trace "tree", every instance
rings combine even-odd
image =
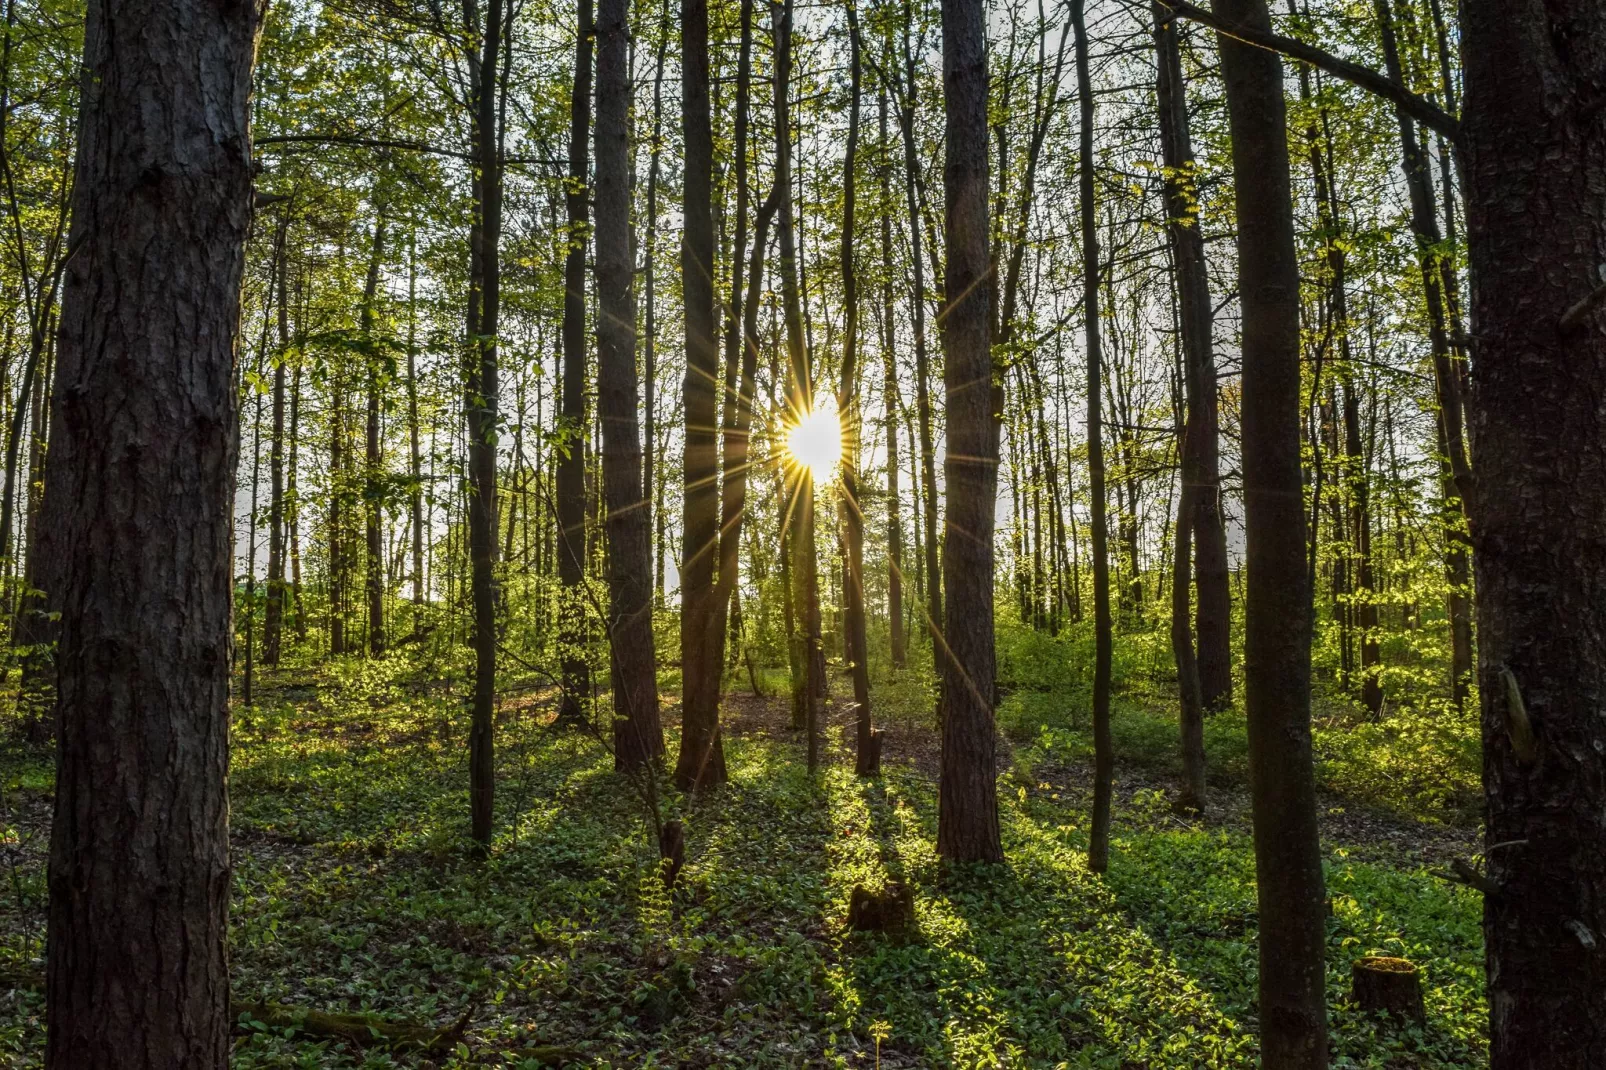
[[[595,240],[599,322],[598,406],[603,442],[602,464],[606,503],[610,600],[609,638],[613,680],[615,764],[619,769],[634,769],[665,752],[659,714],[653,629],[650,513],[643,506],[640,439],[637,421],[638,404],[627,116],[631,92],[628,64],[628,0],[602,0],[597,19],[596,214]]]
[[[707,790],[725,783],[725,766],[718,733],[720,669],[715,636],[714,578],[719,532],[717,426],[719,366],[714,289],[715,240],[712,201],[713,139],[709,92],[708,9],[706,0],[681,0],[683,138],[685,147],[681,268],[685,321],[684,433],[685,437],[683,551],[681,561],[681,635],[683,735],[675,778],[682,790]]]
[[[1003,859],[998,820],[995,777],[994,527],[1001,392],[995,389],[991,350],[988,100],[985,6],[980,0],[942,0],[946,132],[945,167],[944,387],[948,414],[945,471],[948,499],[943,584],[947,592],[947,614],[938,638],[943,664],[942,765],[939,793],[938,854],[947,861],[997,862]]]
[[[1606,145],[1600,113],[1601,60],[1606,54],[1606,9],[1587,0],[1515,7],[1486,0],[1462,4],[1463,120],[1473,323],[1477,325],[1470,410],[1477,479],[1473,523],[1488,846],[1484,920],[1490,1003],[1490,1062],[1493,1070],[1577,1070],[1606,1063],[1606,854],[1601,853],[1599,815],[1606,810],[1606,784],[1599,755],[1606,750],[1606,726],[1599,714],[1606,689],[1606,529],[1592,519],[1606,511],[1606,488],[1597,477],[1606,461],[1606,421],[1597,401],[1606,387],[1606,289],[1597,270],[1606,241]]]
[[[1310,593],[1306,568],[1304,496],[1300,452],[1301,391],[1299,285],[1281,58],[1224,31],[1217,37],[1227,95],[1238,220],[1239,295],[1242,308],[1242,460],[1246,532],[1245,687],[1260,933],[1259,995],[1262,1063],[1269,1070],[1302,1070],[1327,1066],[1324,957],[1325,912],[1310,733]],[[1215,0],[1214,13],[1230,26],[1270,31],[1266,0]]]
[[[570,110],[567,181],[565,188],[567,234],[562,313],[561,451],[556,470],[557,556],[564,597],[559,609],[562,695],[558,721],[570,725],[584,721],[591,687],[589,667],[585,657],[585,604],[581,590],[588,560],[586,530],[586,485],[588,426],[586,403],[585,270],[588,216],[588,164],[593,52],[593,0],[577,0],[575,54]]]
[[[57,676],[60,743],[50,861],[46,1065],[55,1068],[226,1067],[229,1053],[227,917],[230,888],[227,787],[232,505],[238,445],[234,371],[245,241],[251,216],[250,86],[260,7],[177,0],[92,0],[86,14],[84,95],[58,356],[62,389],[55,392],[43,525],[53,604],[61,613]]]
[[[1071,16],[1074,26],[1080,114],[1080,215],[1083,256],[1083,310],[1086,331],[1088,448],[1090,481],[1090,520],[1095,610],[1095,655],[1093,689],[1093,714],[1095,757],[1095,791],[1089,851],[1089,868],[1096,873],[1107,869],[1113,770],[1113,750],[1109,720],[1113,639],[1110,600],[1106,475],[1103,444],[1103,361],[1099,299],[1101,264],[1096,214],[1093,145],[1094,110],[1084,0],[1072,0]]]

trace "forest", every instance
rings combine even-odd
[[[56,1070],[551,1067],[1599,1070],[1606,1056],[1606,9],[1595,0],[748,0],[0,0],[0,1066]]]

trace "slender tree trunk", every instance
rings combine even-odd
[[[1471,496],[1478,619],[1489,891],[1484,897],[1492,1070],[1575,1070],[1606,1065],[1606,855],[1601,849],[1600,815],[1606,811],[1606,784],[1600,756],[1606,748],[1606,529],[1597,520],[1606,513],[1606,420],[1599,402],[1606,390],[1606,290],[1597,271],[1606,241],[1606,132],[1599,107],[1602,57],[1606,55],[1606,8],[1590,0],[1531,5],[1465,0],[1461,6],[1468,242],[1476,343],[1471,412],[1477,483]]]
[[[470,336],[466,421],[469,479],[467,504],[475,671],[469,746],[471,835],[482,852],[488,849],[493,825],[494,793],[494,717],[497,652],[497,445],[499,289],[499,243],[501,230],[502,190],[496,98],[503,18],[502,0],[488,0],[474,99],[475,168],[481,191],[478,248],[470,251],[478,259],[481,284],[477,333]]]
[[[557,552],[562,595],[559,609],[562,692],[558,723],[571,725],[584,722],[591,687],[589,667],[585,655],[585,605],[582,591],[587,563],[586,514],[586,480],[589,419],[586,404],[585,264],[588,223],[588,168],[593,50],[593,0],[577,0],[575,63],[572,88],[568,178],[566,196],[568,234],[562,328],[562,389],[560,422],[561,450],[556,472]]]
[[[1430,162],[1411,118],[1402,110],[1396,109],[1406,182],[1411,201],[1411,223],[1416,242],[1429,323],[1437,393],[1447,577],[1450,587],[1448,599],[1452,644],[1451,689],[1458,706],[1465,699],[1472,670],[1472,636],[1469,565],[1461,526],[1472,496],[1472,473],[1464,442],[1460,374],[1447,325],[1439,233]],[[1375,0],[1387,72],[1397,83],[1403,78],[1389,0]]]
[[[947,592],[947,614],[940,638],[944,679],[942,690],[942,767],[939,793],[938,852],[943,859],[962,862],[1003,861],[996,800],[995,658],[993,613],[995,504],[1002,393],[994,384],[991,350],[991,317],[987,66],[985,4],[980,0],[942,0],[946,132],[944,182],[946,203],[943,337],[947,430],[945,468],[948,502],[943,584]]]
[[[277,297],[278,352],[274,364],[272,392],[272,428],[270,450],[269,554],[267,576],[267,591],[263,635],[263,662],[270,667],[276,667],[280,662],[283,612],[285,589],[284,564],[284,448],[286,385],[286,364],[289,359],[289,320],[286,245],[288,216],[280,220],[275,237]]]
[[[888,611],[891,661],[893,669],[903,669],[906,664],[906,634],[904,629],[903,586],[903,523],[899,477],[900,453],[899,432],[900,395],[898,386],[891,268],[892,260],[892,215],[893,203],[891,190],[892,148],[888,127],[888,101],[884,83],[878,92],[879,154],[878,168],[882,299],[879,321],[883,366],[884,429],[886,436],[888,495],[887,519],[888,541]]]
[[[361,316],[361,331],[365,349],[367,392],[366,400],[364,498],[366,558],[365,566],[368,644],[368,653],[376,657],[384,653],[386,646],[384,619],[384,569],[383,508],[380,492],[383,477],[380,426],[382,378],[374,346],[374,329],[377,313],[379,277],[384,258],[387,226],[384,206],[380,205],[376,218]]]
[[[1282,62],[1277,55],[1221,33],[1218,42],[1227,93],[1237,205],[1255,207],[1239,212],[1237,244],[1243,321],[1242,462],[1246,515],[1246,693],[1260,929],[1259,986],[1262,1061],[1267,1070],[1313,1070],[1327,1065],[1324,991],[1325,914],[1310,736],[1310,593],[1306,568],[1304,494],[1300,458],[1299,276],[1295,245]],[[1265,0],[1214,0],[1217,16],[1264,31],[1271,24]]]
[[[643,507],[642,450],[639,434],[631,214],[630,162],[627,129],[632,84],[627,64],[629,0],[601,0],[597,20],[596,223],[596,267],[598,302],[598,411],[601,422],[611,619],[609,625],[614,713],[614,753],[616,769],[633,770],[665,753],[659,714],[652,612],[650,513]]]
[[[855,0],[848,0],[847,14],[850,34],[850,98],[843,180],[843,218],[841,235],[844,317],[844,332],[838,409],[842,430],[842,489],[840,505],[846,561],[844,583],[845,619],[844,648],[851,672],[855,704],[857,771],[861,776],[876,773],[878,765],[870,701],[864,583],[864,518],[860,502],[858,480],[862,417],[860,410],[858,280],[855,262],[856,218],[856,175],[862,91],[862,45]]]
[[[1111,620],[1106,475],[1103,442],[1103,385],[1099,295],[1101,268],[1096,212],[1093,143],[1094,110],[1084,0],[1073,0],[1071,12],[1074,28],[1080,114],[1080,211],[1083,260],[1083,308],[1086,326],[1088,453],[1090,477],[1090,515],[1095,611],[1095,659],[1092,714],[1095,751],[1094,806],[1089,851],[1089,869],[1101,873],[1107,869],[1113,772],[1113,750],[1109,722],[1113,628]]]
[[[423,626],[423,610],[426,598],[424,556],[425,534],[425,521],[423,505],[423,477],[420,443],[416,330],[416,290],[417,274],[416,233],[410,236],[409,253],[409,316],[407,350],[407,392],[411,487],[410,504],[412,547],[412,598],[414,605],[414,635],[421,638]]]
[[[657,445],[658,434],[656,280],[658,220],[658,199],[663,141],[663,113],[662,90],[669,35],[669,3],[665,0],[653,82],[652,129],[646,197],[646,228],[643,273],[645,304],[643,350],[644,406],[644,433],[642,505],[648,516],[647,526],[652,562],[653,589],[656,603],[661,604],[664,598],[664,579],[662,538],[653,541],[654,528],[662,528],[661,505],[658,500]]]
[[[909,39],[912,12],[906,0],[904,35],[905,99],[900,110],[900,124],[904,148],[905,182],[913,277],[911,309],[916,365],[916,401],[924,510],[924,561],[923,576],[928,617],[926,631],[932,642],[934,667],[940,688],[945,670],[939,634],[943,622],[942,597],[937,530],[938,507],[935,474],[935,451],[925,313],[925,278],[921,247],[922,225],[918,193],[919,165],[914,126],[918,96],[915,63]]]
[[[62,614],[57,660],[59,744],[49,879],[46,1066],[58,1070],[166,1070],[172,1066],[224,1069],[229,1057],[227,769],[233,498],[239,442],[234,368],[244,247],[252,209],[249,95],[260,7],[177,0],[130,0],[115,7],[96,0],[87,9],[71,246],[59,342],[60,379],[74,387],[56,393],[41,530],[53,604]]]
[[[294,615],[294,624],[298,639],[305,640],[307,623],[302,597],[298,481],[300,412],[302,371],[299,362],[292,375],[290,398],[289,451],[286,478],[286,500],[291,603]]]
[[[256,394],[252,417],[253,440],[250,499],[247,520],[246,578],[244,604],[245,655],[241,694],[241,704],[248,709],[253,707],[255,618],[257,535],[259,525],[258,498],[260,480],[262,395]],[[235,616],[241,615],[236,607]]]
[[[713,145],[708,52],[709,15],[707,0],[681,0],[683,169],[683,229],[681,265],[686,354],[684,397],[683,526],[681,636],[683,734],[675,780],[682,790],[705,791],[725,783],[725,770],[718,730],[720,674],[715,597],[715,561],[718,549],[720,503],[717,437],[719,363],[714,286],[715,239],[712,200]]]
[[[1161,4],[1155,7],[1162,147],[1168,178],[1166,187],[1169,236],[1176,269],[1187,394],[1188,456],[1195,488],[1191,521],[1194,581],[1197,592],[1197,661],[1203,709],[1216,710],[1232,705],[1230,582],[1225,525],[1221,505],[1219,465],[1219,424],[1212,309],[1205,249],[1197,205],[1197,168],[1191,143],[1186,96],[1175,20]]]

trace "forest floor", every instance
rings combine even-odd
[[[856,779],[844,711],[832,705],[823,769],[811,776],[782,702],[739,692],[726,697],[726,749],[732,784],[706,800],[664,799],[687,824],[687,864],[673,893],[663,893],[643,802],[594,739],[550,728],[550,694],[536,689],[509,694],[499,709],[497,838],[486,862],[466,849],[466,712],[452,685],[419,680],[400,659],[280,673],[264,681],[255,710],[237,709],[231,779],[234,898],[231,940],[235,998],[445,1026],[468,1018],[447,1049],[425,1054],[314,1036],[247,1017],[239,1030],[234,1067],[621,1067],[1106,1067],[1112,1070],[1253,1066],[1255,1051],[1256,914],[1246,795],[1230,777],[1216,784],[1211,817],[1190,823],[1171,814],[1167,769],[1124,762],[1118,771],[1111,871],[1098,878],[1084,868],[1090,782],[1087,765],[1028,739],[1005,742],[998,781],[1007,866],[942,869],[935,856],[937,736],[916,718],[891,721],[883,777]],[[1324,861],[1331,904],[1328,985],[1334,1067],[1478,1067],[1486,1064],[1480,904],[1473,892],[1433,877],[1429,868],[1474,851],[1475,829],[1419,822],[1324,795]],[[12,744],[0,751],[4,865],[0,891],[0,1066],[42,1065],[42,951],[51,772],[48,754]],[[1366,1018],[1347,1003],[1349,962],[1372,951],[1410,957],[1424,973],[1427,1026],[1406,1028]],[[892,878],[913,888],[916,930],[902,939],[848,931],[846,905],[855,884],[878,888]],[[673,695],[665,695],[667,737],[677,737]]]

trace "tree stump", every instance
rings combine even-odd
[[[888,882],[881,892],[873,892],[861,885],[854,886],[850,896],[849,927],[854,931],[879,932],[891,935],[906,934],[913,926],[913,891],[903,883]]]
[[[1355,961],[1352,967],[1352,999],[1363,1011],[1382,1012],[1396,1019],[1421,1024],[1426,1020],[1420,974],[1414,964],[1402,958],[1383,956],[1368,956]]]
[[[880,771],[880,761],[884,734],[884,730],[872,728],[866,745],[859,750],[856,761],[856,776],[877,776]]]
[[[672,888],[684,864],[685,854],[685,836],[683,824],[678,820],[672,820],[664,824],[659,837],[660,858],[663,863],[662,872],[665,888]]]

